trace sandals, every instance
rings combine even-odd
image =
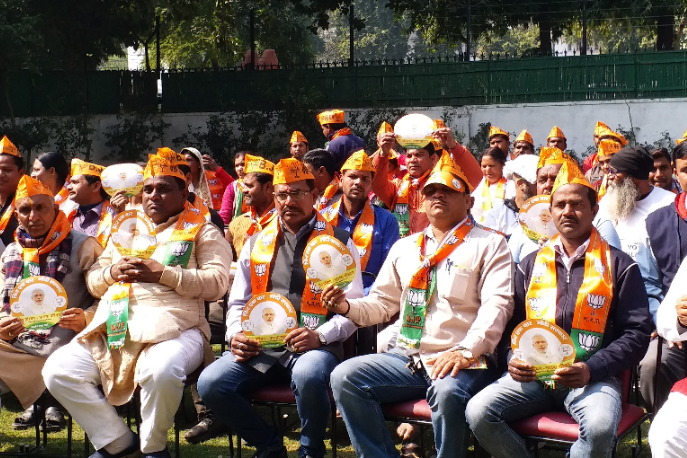
[[[58,407],[49,407],[45,413],[45,423],[40,425],[40,429],[49,432],[56,432],[66,428],[66,422],[64,414]],[[35,427],[35,415],[33,405],[23,412],[20,416],[16,417],[11,427],[15,430],[26,430]]]
[[[32,405],[23,412],[23,413],[16,417],[12,426],[13,430],[25,430],[34,427],[35,423],[34,414],[34,409]]]

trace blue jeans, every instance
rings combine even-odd
[[[475,436],[482,446],[495,458],[522,458],[535,456],[528,451],[524,440],[507,425],[510,422],[544,412],[566,410],[579,425],[580,431],[579,439],[572,446],[569,453],[570,458],[610,457],[617,439],[617,428],[621,417],[622,403],[621,383],[614,376],[598,382],[593,382],[582,388],[570,389],[558,385],[555,389],[544,389],[543,384],[537,382],[523,383],[517,382],[507,373],[497,381],[477,394],[468,404],[466,412],[467,420]]]
[[[229,352],[209,366],[202,373],[198,382],[198,390],[203,400],[213,413],[249,443],[259,450],[279,450],[283,444],[283,438],[277,429],[269,425],[253,408],[249,400],[250,393],[259,388],[281,381],[291,380],[291,387],[295,394],[298,413],[302,423],[300,456],[310,455],[315,458],[323,458],[326,452],[324,441],[331,409],[330,397],[328,392],[329,376],[338,363],[338,358],[325,350],[311,350],[292,359],[287,368],[275,363],[265,374],[260,372],[246,364],[237,362]]]
[[[389,353],[366,355],[350,359],[337,366],[331,377],[332,390],[338,407],[346,424],[352,444],[358,457],[365,458],[399,457],[386,426],[380,403],[390,403],[425,398],[431,409],[435,440],[439,458],[453,458],[466,456],[469,434],[464,413],[467,402],[473,395],[493,381],[497,375],[492,369],[480,370],[461,370],[455,378],[450,376],[432,381],[424,370],[418,370],[414,373],[406,366],[409,361],[408,357],[397,350]]]

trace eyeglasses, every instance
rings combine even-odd
[[[275,194],[276,199],[280,202],[286,202],[290,196],[294,201],[302,201],[307,195],[311,193],[304,191],[295,191],[293,192],[281,192]]]

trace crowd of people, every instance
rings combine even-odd
[[[598,151],[580,164],[568,155],[565,133],[555,125],[541,149],[524,129],[512,143],[508,132],[492,125],[487,149],[476,159],[440,120],[422,147],[402,149],[390,123],[380,125],[374,152],[346,125],[343,110],[329,110],[317,116],[327,143],[314,149],[301,132],[293,131],[283,158],[274,163],[252,150],[234,155],[235,177],[195,148],[160,148],[143,163],[142,190],[131,197],[124,189],[108,194],[104,166],[46,151],[29,166],[7,136],[0,140],[0,283],[4,300],[0,319],[0,393],[12,392],[25,410],[14,420],[13,429],[31,429],[41,414],[49,432],[65,427],[65,410],[83,428],[96,451],[90,458],[170,457],[166,442],[189,374],[201,373],[193,392],[199,421],[184,437],[195,444],[232,430],[256,449],[255,458],[286,458],[282,432],[266,422],[250,403],[253,390],[287,380],[293,390],[301,423],[299,457],[323,458],[332,394],[358,457],[399,457],[380,405],[423,398],[430,406],[436,458],[466,457],[470,433],[495,458],[536,456],[509,423],[551,409],[568,412],[580,426],[580,436],[568,452],[571,457],[609,457],[615,447],[624,398],[620,375],[637,367],[645,408],[654,415],[649,437],[653,457],[687,457],[687,347],[687,294],[679,286],[687,276],[687,204],[687,141],[679,140],[673,151],[629,145],[624,136],[598,121],[592,133]],[[14,305],[23,281],[44,276],[61,286],[69,303],[50,328],[34,329],[24,319],[54,300],[36,288],[26,309]],[[529,320],[559,327],[570,340],[576,357],[567,365],[541,332],[532,336],[533,356],[524,357],[512,348],[514,330]],[[303,257],[320,235],[350,253],[346,265],[326,251],[318,252],[322,271],[338,277],[356,266],[345,285],[325,284],[304,265]],[[282,297],[296,310],[293,327],[278,323],[279,307],[261,308],[262,325],[248,329],[242,321],[255,298],[268,293]],[[150,257],[127,255],[122,239],[143,239],[138,227],[113,224],[128,211],[152,228],[145,245]],[[213,307],[226,308],[226,323],[220,327],[230,351],[215,359],[208,317]],[[376,354],[345,355],[343,342],[366,329],[376,329]],[[126,404],[139,389],[141,426],[135,434],[120,418],[115,407]],[[416,426],[399,424],[402,458],[422,455]],[[285,334],[279,345],[263,345],[257,335]],[[553,364],[552,376],[543,381],[537,368]],[[523,216],[534,202],[544,206],[535,217]]]

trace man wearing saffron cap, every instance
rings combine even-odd
[[[20,224],[16,236],[16,241],[8,245],[0,260],[0,286],[3,296],[3,305],[0,311],[0,381],[13,392],[26,411],[16,419],[13,425],[14,430],[32,428],[35,422],[33,405],[45,391],[41,371],[47,357],[58,348],[66,344],[84,328],[93,315],[92,311],[85,312],[93,305],[93,300],[86,287],[84,274],[104,251],[95,239],[75,230],[71,230],[68,220],[55,203],[51,190],[35,179],[23,174],[19,182],[16,193],[16,215]],[[31,315],[30,310],[10,308],[10,294],[23,279],[40,275],[56,279],[65,289],[69,308],[63,312],[59,322],[49,329],[31,332],[24,327],[21,319],[13,315],[12,311]],[[41,408],[46,410],[47,427],[50,432],[65,427],[64,416],[54,399],[49,398],[46,405],[41,402]]]
[[[361,297],[363,292],[359,257],[353,241],[346,232],[331,225],[313,208],[317,196],[312,175],[304,163],[289,157],[274,166],[274,196],[278,216],[245,243],[239,257],[237,271],[229,297],[227,323],[227,340],[231,351],[202,372],[198,384],[199,393],[218,418],[256,449],[258,458],[285,458],[287,454],[281,433],[266,423],[250,404],[250,391],[290,377],[302,425],[299,456],[323,458],[326,452],[324,440],[331,408],[328,390],[330,372],[343,358],[343,342],[355,332],[356,327],[347,318],[327,312],[320,301],[321,291],[304,270],[302,259],[306,245],[318,235],[330,235],[347,246],[357,267],[356,276],[347,288],[352,296]],[[280,294],[288,299],[298,314],[298,327],[285,336],[284,346],[272,349],[262,348],[258,340],[245,336],[241,324],[241,317],[244,307],[251,298],[267,292]]]
[[[610,140],[616,142],[621,148],[627,145],[627,141],[623,135],[617,132],[612,131],[607,125],[599,121],[596,125],[594,132],[594,140],[595,146],[599,147],[601,140]],[[594,185],[602,176],[602,171],[598,159],[598,152],[586,158],[584,162],[584,173],[588,180]]]
[[[345,230],[350,233],[360,256],[362,271],[369,274],[363,276],[363,283],[366,291],[368,291],[388,254],[391,247],[399,238],[399,229],[395,218],[389,211],[372,205],[368,197],[371,190],[375,170],[370,159],[364,151],[360,150],[349,157],[341,170],[341,185],[343,192],[342,197],[321,212],[325,219],[333,225]]]
[[[534,154],[534,143],[531,134],[527,130],[523,130],[518,136],[513,144],[513,151],[511,155],[511,160],[516,158],[522,154]]]
[[[405,163],[406,157],[392,148],[389,150],[388,161],[386,172],[388,177],[388,181],[401,180],[408,172]],[[394,132],[393,127],[385,121],[380,126],[377,135],[377,141],[378,149],[370,157],[371,160],[375,161],[375,157],[381,153],[381,141],[383,134]],[[373,205],[376,205],[386,209],[389,209],[374,192],[371,192],[370,199]]]
[[[15,204],[14,200],[17,187],[19,181],[24,174],[24,161],[22,156],[14,144],[5,136],[0,141],[0,179],[0,225],[0,253],[8,245],[14,241],[15,230],[19,224],[15,215]]]
[[[71,177],[67,187],[70,200],[78,204],[78,208],[68,216],[75,230],[97,238],[103,249],[107,244],[112,230],[112,220],[117,214],[109,202],[109,196],[102,187],[101,174],[106,167],[73,158],[71,164]]]
[[[402,318],[395,345],[389,352],[356,357],[340,364],[332,374],[332,392],[346,424],[356,455],[363,457],[399,457],[385,424],[379,404],[425,397],[431,409],[437,458],[464,457],[467,453],[469,432],[463,413],[469,399],[499,375],[491,356],[512,313],[512,260],[503,236],[477,228],[467,214],[472,203],[469,181],[448,154],[444,153],[422,190],[425,195],[425,209],[430,221],[429,228],[401,240],[393,246],[368,296],[360,299],[350,298],[337,287],[326,287],[322,295],[329,310],[343,314],[362,327],[386,322],[399,312]],[[483,369],[467,369],[476,359],[485,364]]]
[[[547,147],[557,148],[564,152],[567,148],[567,140],[562,130],[558,126],[554,126],[551,130],[547,138]]]
[[[474,188],[482,179],[482,172],[479,164],[472,154],[455,140],[452,130],[448,127],[435,123],[434,139],[423,148],[415,149],[407,149],[406,154],[406,165],[409,173],[401,178],[390,180],[388,174],[388,167],[392,149],[396,143],[396,138],[394,132],[387,132],[378,135],[378,143],[381,149],[375,156],[372,161],[376,171],[372,188],[377,197],[391,210],[398,222],[401,237],[420,232],[427,228],[429,222],[424,209],[424,194],[421,192],[433,168],[440,159],[444,150],[449,152],[453,160],[463,171],[470,186]]]
[[[43,370],[43,378],[50,391],[87,433],[96,450],[91,458],[139,456],[139,450],[146,458],[168,458],[167,435],[183,394],[183,383],[187,376],[203,364],[209,364],[214,358],[209,342],[210,329],[205,317],[205,302],[220,299],[228,289],[229,279],[227,261],[231,256],[230,247],[216,227],[192,209],[187,200],[188,190],[184,173],[170,159],[151,154],[144,173],[143,208],[155,231],[157,246],[149,260],[120,255],[111,239],[103,253],[87,274],[87,286],[92,295],[101,299],[93,320],[72,342],[52,354]],[[141,423],[137,436],[121,421],[114,406],[127,403],[137,386],[141,389]]]
[[[599,141],[596,157],[596,165],[584,175],[596,189],[600,200],[603,198],[607,192],[609,181],[608,172],[609,174],[609,164],[612,156],[621,149],[620,143],[611,139],[605,139]],[[601,174],[596,173],[600,170]]]
[[[294,131],[290,139],[289,146],[289,150],[291,157],[296,158],[294,159],[302,160],[303,156],[309,151],[309,144],[305,136],[299,131]]]
[[[593,226],[594,215],[598,210],[596,192],[578,168],[566,162],[560,169],[551,194],[551,213],[559,234],[550,239],[537,253],[530,254],[516,267],[514,313],[504,335],[501,348],[508,357],[508,373],[473,397],[467,405],[466,417],[478,442],[495,458],[528,458],[534,456],[523,439],[512,430],[508,423],[553,409],[568,412],[579,425],[581,434],[568,453],[571,458],[610,457],[616,442],[623,401],[619,374],[634,367],[648,347],[651,322],[647,305],[647,298],[636,263],[624,253],[610,246]],[[511,333],[516,326],[528,319],[546,320],[559,326],[569,333],[575,346],[576,358],[574,365],[557,369],[553,376],[553,385],[539,382],[533,367],[509,353]]]
[[[508,162],[514,158],[509,151],[511,146],[510,138],[510,134],[504,131],[496,126],[490,126],[489,133],[489,147],[496,147],[502,150],[506,156]]]
[[[302,161],[314,178],[314,186],[318,193],[315,205],[316,210],[320,211],[326,208],[334,202],[340,199],[343,192],[341,188],[340,178],[338,174],[338,169],[334,158],[326,149],[312,149],[303,157]]]
[[[232,220],[227,233],[227,240],[232,244],[235,255],[233,259],[237,259],[243,247],[245,240],[254,234],[258,233],[276,217],[276,209],[274,203],[274,187],[273,183],[274,171],[274,164],[261,157],[245,154],[245,175],[243,179],[244,199],[250,211]]]
[[[537,183],[537,195],[550,195],[559,172],[562,166],[567,163],[569,169],[578,168],[577,162],[564,152],[556,148],[545,147],[541,149],[536,175]],[[522,227],[518,225],[514,229],[508,242],[515,264],[519,263],[525,257],[539,248],[539,241],[530,239],[525,233]],[[604,239],[610,243],[612,247],[620,248],[620,241],[612,223],[606,215],[598,212],[592,223]]]
[[[319,113],[317,117],[322,129],[323,134],[328,140],[325,146],[326,150],[330,152],[334,159],[334,166],[336,170],[339,170],[343,164],[353,152],[365,148],[365,144],[363,140],[354,134],[345,122],[345,112],[337,109]]]

